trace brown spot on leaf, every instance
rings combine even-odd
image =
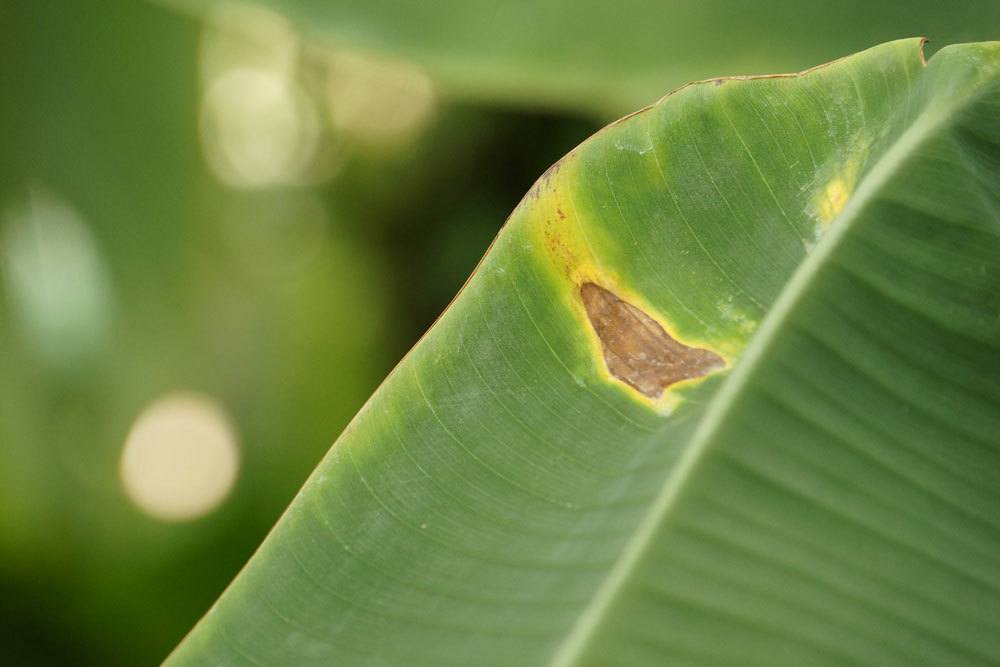
[[[571,277],[572,267],[576,266],[578,262],[572,250],[565,242],[562,236],[557,232],[555,224],[553,220],[547,219],[543,229],[544,240],[545,246],[549,254],[555,261],[557,265],[567,277]]]
[[[679,381],[700,377],[725,366],[725,362],[720,356],[709,350],[687,346],[671,337],[660,324],[640,309],[620,299],[610,291],[589,281],[580,286],[580,293],[591,324],[601,341],[605,362],[610,373],[648,397],[659,398],[665,388]]]

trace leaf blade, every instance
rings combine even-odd
[[[543,176],[514,214],[462,294],[354,420],[245,571],[172,658],[172,664],[353,660],[373,663],[642,664],[669,656],[712,664],[968,661],[987,655],[993,622],[957,614],[943,594],[953,590],[988,613],[998,598],[968,585],[962,566],[987,590],[996,583],[984,566],[997,539],[988,513],[998,472],[992,458],[998,339],[989,288],[998,272],[994,174],[998,129],[981,106],[950,117],[947,134],[911,161],[915,135],[938,127],[914,121],[913,104],[933,109],[967,89],[996,105],[997,45],[960,47],[922,64],[917,39],[885,45],[802,76],[694,85],[596,135]],[[610,375],[576,287],[591,279],[646,313],[679,341],[718,351],[736,370],[670,388],[655,402]],[[964,373],[949,395],[914,391],[943,358]],[[878,329],[909,326],[921,336],[903,348],[921,364],[900,363]],[[971,177],[940,144],[971,133],[982,140],[963,144],[978,169]],[[875,404],[918,450],[915,455],[861,408]],[[910,247],[908,232],[936,225],[946,243]],[[775,349],[809,364],[836,392],[774,354]],[[960,539],[966,555],[919,542],[928,536]],[[865,204],[891,209],[861,226],[831,219],[869,214]],[[963,450],[964,461],[943,458],[927,432]],[[897,507],[901,497],[932,513],[924,525]],[[898,469],[930,486],[935,503],[900,481]],[[983,395],[961,411],[964,382],[979,382]],[[844,342],[867,354],[868,365],[845,364]],[[670,549],[630,548],[639,529],[650,546],[667,539]],[[961,355],[948,348],[949,322],[959,325]],[[921,576],[913,580],[884,569],[898,560]],[[895,499],[859,482],[867,476],[896,490]],[[606,595],[608,572],[624,571],[623,586]],[[795,291],[805,287],[834,294],[799,302]],[[697,463],[697,484],[670,481]],[[911,384],[896,391],[886,369],[905,375]],[[930,602],[913,585],[917,580],[935,584]],[[867,583],[886,596],[874,602],[859,592]],[[770,589],[783,573],[793,585],[787,593]],[[921,187],[900,187],[897,166]],[[933,281],[927,268],[966,279]],[[859,561],[840,543],[858,537]],[[668,499],[662,525],[650,507]],[[826,399],[804,408],[797,392]],[[839,475],[832,478],[808,458],[827,462]],[[794,314],[796,327],[784,328],[781,309]],[[959,511],[940,499],[963,493]],[[915,405],[923,411],[909,423],[900,416]],[[841,297],[863,312],[828,305]],[[801,174],[795,163],[808,157],[815,166]],[[924,216],[891,214],[905,204]],[[595,595],[608,602],[588,616]],[[649,572],[681,573],[658,582]],[[971,273],[956,259],[975,258]],[[720,406],[739,398],[741,410]]]

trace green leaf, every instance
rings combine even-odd
[[[841,0],[835,3],[806,3],[778,0],[763,4],[704,0],[695,3],[676,0],[621,0],[614,2],[555,0],[436,0],[430,3],[405,0],[253,0],[250,4],[267,8],[293,21],[313,43],[413,61],[425,67],[448,96],[528,105],[590,110],[613,115],[632,110],[684,82],[735,72],[790,72],[902,36],[925,35],[938,45],[995,38],[1000,28],[1000,3],[958,0],[949,3],[912,0],[902,7],[894,3],[873,3],[867,0]],[[160,0],[194,11],[232,4],[232,0]]]
[[[599,132],[549,170],[522,201],[463,291],[350,424],[247,567],[168,661],[169,666],[255,664],[851,665],[990,664],[1000,653],[1000,83],[1000,42],[948,47],[923,64],[920,40],[895,41],[796,76],[723,79],[690,85]]]

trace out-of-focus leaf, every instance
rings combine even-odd
[[[249,0],[287,16],[308,36],[320,44],[410,60],[424,66],[445,92],[455,96],[528,105],[582,109],[607,114],[620,113],[652,101],[664,91],[688,81],[737,72],[793,71],[888,40],[923,34],[937,44],[993,39],[1000,30],[1000,4],[962,0],[947,3],[919,0],[898,4],[850,0],[834,3],[803,3],[786,0],[758,3],[628,0],[621,2],[554,0],[520,0],[512,2],[461,0],[418,2],[403,0]],[[234,0],[163,0],[194,11],[230,4]]]

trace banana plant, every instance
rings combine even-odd
[[[794,75],[718,78],[689,84],[598,132],[547,170],[518,205],[464,289],[354,418],[246,567],[167,661],[170,667],[197,665],[929,665],[994,664],[1000,653],[1000,42],[950,46],[925,61],[919,38],[889,43]]]

